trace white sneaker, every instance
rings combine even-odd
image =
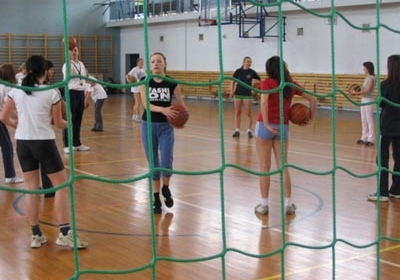
[[[73,235],[72,230],[69,230],[67,235],[64,236],[60,231],[59,236],[56,241],[56,244],[60,246],[68,246],[73,248],[74,246]],[[77,238],[77,248],[80,249],[84,249],[88,246],[88,242],[80,240],[78,236],[76,236]]]
[[[37,248],[41,247],[41,245],[46,243],[48,241],[45,235],[43,233],[42,236],[36,235],[32,235],[31,248]]]
[[[291,204],[291,205],[286,206],[286,215],[294,215],[296,211],[296,207],[295,204]]]
[[[371,201],[377,201],[378,199],[379,198],[380,202],[388,202],[389,200],[388,196],[379,196],[378,198],[378,194],[377,193],[373,193],[369,195],[368,196],[368,200]]]
[[[268,205],[264,206],[263,206],[260,204],[259,204],[255,207],[254,211],[259,214],[264,215],[268,215],[269,209]]]
[[[14,177],[10,178],[5,178],[5,183],[8,184],[15,184],[24,182],[25,181],[21,178]]]
[[[90,147],[84,145],[81,145],[79,146],[74,147],[72,148],[76,151],[86,151],[90,150]]]
[[[131,119],[132,121],[136,121],[137,117],[137,116],[133,114]]]
[[[63,149],[65,154],[69,154],[70,152],[68,147],[64,147]]]

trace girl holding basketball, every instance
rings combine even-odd
[[[362,127],[362,132],[361,139],[357,140],[357,144],[364,144],[367,146],[373,146],[375,142],[375,120],[373,111],[375,107],[373,103],[368,105],[362,105],[360,108]],[[373,101],[373,94],[376,83],[376,80],[374,72],[374,64],[368,61],[363,63],[363,67],[365,75],[365,78],[362,87],[360,91],[355,91],[353,88],[350,92],[351,95],[362,95],[361,104],[370,103]]]
[[[259,160],[260,172],[265,173],[269,172],[271,167],[271,158],[273,150],[277,167],[279,168],[287,162],[289,131],[289,111],[293,96],[298,95],[303,97],[309,102],[311,114],[310,121],[313,119],[316,107],[316,98],[293,87],[285,86],[281,93],[278,89],[282,83],[295,83],[292,79],[290,74],[284,62],[280,60],[280,56],[273,56],[266,61],[266,71],[268,78],[262,81],[261,86],[261,90],[277,90],[270,94],[261,94],[260,107],[260,111],[258,116],[255,130],[256,138],[256,148]],[[261,203],[255,207],[255,212],[260,214],[267,215],[269,211],[269,202],[270,176],[266,175],[262,175],[259,179],[259,183],[261,195]],[[295,214],[296,206],[291,203],[291,180],[288,168],[283,169],[285,211],[287,215],[291,215]],[[281,148],[280,141],[284,141],[284,163],[281,162]],[[280,98],[283,97],[283,115],[284,119],[280,119]],[[281,70],[283,74],[284,81],[281,80]],[[281,121],[283,124],[283,132],[281,130]]]
[[[178,84],[164,80],[158,77],[152,77],[148,83],[148,88],[142,84],[140,88],[140,93],[143,106],[145,109],[142,116],[141,137],[148,162],[151,163],[150,156],[150,149],[152,149],[154,168],[159,167],[172,170],[174,143],[174,128],[168,123],[167,118],[175,118],[179,114],[171,108],[172,99],[174,96],[176,100],[175,104],[179,104],[185,107],[180,88]],[[170,208],[174,203],[171,192],[169,188],[171,173],[166,171],[157,171],[152,174],[152,179],[154,198],[153,210],[155,214],[161,214],[161,210],[160,189],[164,198],[165,205]],[[151,74],[166,76],[166,57],[161,53],[153,53],[150,58]],[[148,122],[150,122],[151,129],[150,139],[148,139]],[[150,119],[148,119],[147,110],[150,110]],[[147,100],[149,100],[149,107],[147,107]],[[150,146],[149,140],[152,142]]]

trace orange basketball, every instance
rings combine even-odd
[[[175,128],[183,128],[189,118],[189,111],[183,106],[179,104],[173,104],[171,107],[173,110],[178,112],[178,114],[175,118],[171,118],[167,117],[168,122]]]
[[[354,91],[354,92],[358,92],[361,91],[361,86],[357,84],[353,84],[349,87],[349,91],[355,90]]]
[[[67,120],[67,114],[66,110],[67,110],[65,101],[63,100],[59,101],[61,102],[62,118],[65,120]],[[53,125],[54,125],[54,121],[52,118],[51,123]]]
[[[295,103],[290,107],[289,116],[289,120],[293,123],[297,125],[303,125],[307,123],[311,117],[311,112],[309,108],[305,105],[301,103]]]

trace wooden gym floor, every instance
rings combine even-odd
[[[105,132],[90,132],[93,122],[93,103],[85,113],[82,134],[83,143],[91,147],[91,151],[74,153],[75,174],[92,176],[97,179],[78,179],[75,185],[75,206],[78,234],[90,242],[89,248],[78,252],[79,259],[75,264],[73,250],[55,246],[58,230],[55,222],[51,198],[42,199],[42,229],[50,241],[39,249],[30,249],[30,229],[24,216],[23,197],[21,193],[0,191],[1,222],[0,227],[0,279],[37,280],[70,279],[78,269],[84,271],[78,279],[106,279],[215,280],[305,279],[309,280],[334,279],[368,280],[377,279],[394,280],[400,273],[400,235],[399,220],[400,200],[391,199],[390,203],[380,205],[380,217],[377,205],[366,200],[366,195],[376,189],[375,147],[360,146],[355,143],[360,135],[361,126],[359,112],[338,111],[335,122],[336,134],[332,135],[331,110],[318,110],[316,120],[307,127],[291,126],[289,163],[300,168],[291,168],[293,187],[293,201],[297,206],[296,216],[282,218],[280,204],[279,175],[272,175],[271,202],[269,217],[254,215],[254,206],[259,203],[258,177],[232,165],[258,172],[258,166],[254,139],[250,140],[244,134],[238,139],[232,139],[233,103],[227,102],[223,106],[224,142],[221,141],[218,101],[185,99],[192,115],[186,128],[176,131],[174,167],[178,171],[197,172],[197,175],[176,174],[172,177],[171,185],[176,205],[170,209],[163,206],[163,214],[153,217],[149,202],[149,187],[147,179],[136,180],[149,171],[140,140],[140,127],[131,121],[132,96],[127,94],[108,97],[103,110]],[[135,273],[118,275],[117,271],[138,268],[143,268]],[[379,231],[387,238],[375,246]],[[121,183],[106,182],[99,179],[127,180]],[[61,132],[57,131],[59,147],[62,152]],[[22,176],[17,159],[15,159],[18,176]],[[69,156],[62,154],[69,169]],[[153,275],[149,264],[156,262]],[[258,104],[254,104],[254,117],[258,109]],[[23,183],[11,188],[24,188]],[[152,243],[152,228],[156,237]],[[101,269],[102,274],[90,272]],[[187,262],[198,259],[202,262]]]

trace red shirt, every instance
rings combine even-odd
[[[280,124],[280,106],[279,102],[280,96],[279,91],[269,94],[268,101],[268,119],[269,123],[276,124]],[[283,112],[284,120],[283,124],[289,124],[289,112],[292,100],[294,95],[298,95],[302,96],[303,92],[293,87],[291,94],[288,98],[284,98],[283,104],[284,114]],[[278,82],[274,79],[268,78],[261,81],[261,90],[270,90],[279,87]],[[259,112],[257,119],[257,121],[263,121],[261,112]],[[292,82],[299,86],[296,82]]]

